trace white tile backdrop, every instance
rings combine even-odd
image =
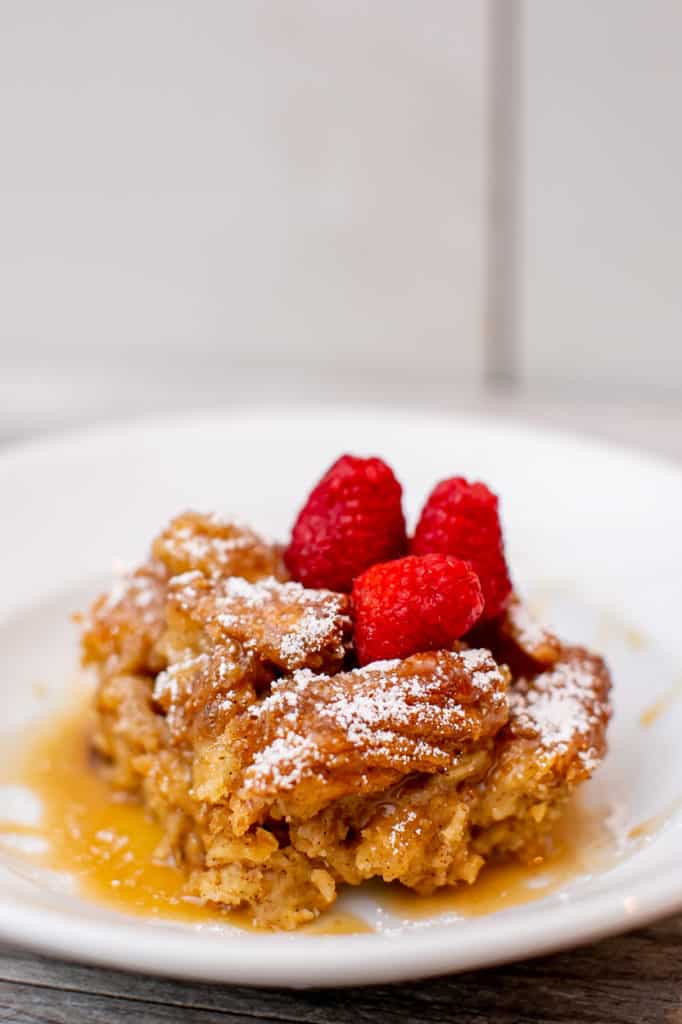
[[[337,0],[144,0],[113,4],[100,0],[1,0],[0,5],[0,437],[70,422],[170,407],[228,404],[276,395],[414,399],[438,404],[465,404],[490,381],[504,377],[518,392],[557,396],[682,398],[680,271],[682,264],[682,137],[680,131],[682,5],[676,0]],[[518,91],[503,78],[518,69]],[[504,128],[518,137],[498,146]],[[519,38],[518,59],[506,57]]]
[[[521,261],[523,378],[538,389],[601,396],[607,391],[614,395],[682,398],[682,2],[673,0],[526,0],[524,11],[522,221],[523,257]]]
[[[455,378],[469,384],[480,379],[486,182],[487,4],[474,0],[211,0],[111,3],[100,0],[5,0],[0,5],[0,279],[1,414],[6,429],[181,402],[186,405],[227,400],[274,386],[301,392],[367,390],[366,381],[411,381],[413,368],[445,394]]]

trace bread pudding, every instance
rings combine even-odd
[[[246,909],[256,927],[290,930],[311,920],[334,902],[341,887],[376,877],[427,894],[445,886],[472,885],[487,860],[540,858],[570,793],[590,775],[605,753],[610,678],[599,656],[563,642],[535,621],[512,588],[504,556],[496,499],[485,487],[455,478],[426,508],[411,542],[401,522],[400,492],[382,461],[344,458],[322,479],[302,509],[286,549],[266,541],[252,530],[210,514],[183,513],[154,540],[147,561],[125,576],[82,617],[82,659],[97,672],[96,725],[91,742],[112,788],[134,796],[162,826],[164,838],[154,856],[184,868],[187,895],[207,904]]]

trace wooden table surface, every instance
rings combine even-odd
[[[143,1021],[149,1024],[223,1022],[227,1024],[251,1024],[258,1021],[304,1024],[338,1024],[452,1022],[464,1024],[540,1022],[545,1023],[682,1024],[682,915],[637,932],[566,953],[506,967],[404,985],[335,990],[286,991],[181,983],[62,963],[0,946],[0,1021],[18,1024],[95,1024],[114,1021]]]
[[[179,1022],[190,1024],[215,1021],[248,1024],[258,1021],[315,1024],[360,1024],[367,1021],[411,1023],[455,1021],[462,1024],[541,1022],[545,1024],[608,1022],[612,1024],[682,1024],[682,914],[639,931],[568,952],[520,964],[406,985],[337,990],[295,992],[183,983],[56,961],[0,945],[0,1022],[26,1024],[101,1024],[112,1021]],[[553,403],[541,400],[525,400],[522,407],[512,400],[490,400],[480,403],[480,411],[520,417],[532,423],[575,428],[588,433],[630,443],[682,461],[682,409],[623,405]]]

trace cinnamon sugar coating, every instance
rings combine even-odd
[[[187,872],[187,892],[207,902],[250,908],[255,925],[291,929],[315,917],[335,900],[339,886],[377,877],[429,893],[443,884],[473,883],[485,860],[502,856],[533,857],[541,853],[549,830],[575,786],[588,777],[604,755],[610,680],[604,661],[581,648],[569,647],[534,622],[516,597],[502,616],[471,636],[471,645],[353,668],[348,597],[277,580],[278,551],[247,531],[243,547],[230,545],[237,535],[211,517],[178,517],[153,546],[155,557],[94,606],[83,631],[83,655],[98,673],[96,747],[105,760],[112,785],[136,794],[165,830],[159,858],[173,857]]]

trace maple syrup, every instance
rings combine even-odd
[[[42,815],[36,824],[0,819],[0,844],[26,837],[44,841],[45,852],[30,854],[34,862],[75,876],[82,895],[122,913],[182,921],[191,924],[211,923],[250,929],[249,914],[203,904],[183,894],[184,872],[173,864],[154,861],[154,853],[164,835],[159,825],[149,818],[138,801],[115,793],[93,763],[87,738],[92,728],[91,713],[81,708],[38,735],[10,775],[5,774],[4,781],[25,787],[41,800]],[[473,886],[462,885],[425,898],[403,887],[372,883],[369,890],[382,907],[401,918],[422,918],[453,912],[463,916],[483,915],[543,898],[584,872],[606,867],[615,859],[615,839],[605,823],[606,811],[587,812],[577,803],[568,808],[555,832],[551,856],[527,865],[518,863],[486,866]],[[300,930],[314,934],[348,935],[373,930],[361,917],[332,909]]]
[[[114,793],[93,763],[88,741],[92,726],[92,713],[81,708],[38,735],[12,772],[3,774],[3,781],[24,787],[41,799],[42,817],[34,824],[4,820],[0,811],[0,849],[4,843],[14,855],[19,838],[42,840],[45,852],[31,855],[32,860],[49,869],[67,872],[76,877],[82,895],[122,913],[183,921],[190,924],[213,923],[251,929],[249,916],[246,911],[223,910],[183,895],[185,873],[173,864],[154,861],[154,852],[164,835],[160,826],[149,818],[137,800]],[[299,930],[319,934],[345,935],[373,930],[362,918],[334,909]]]
[[[682,679],[679,679],[675,684],[654,702],[642,711],[639,718],[640,725],[645,728],[649,728],[657,722],[682,696]]]
[[[449,913],[467,917],[485,915],[541,899],[557,891],[578,876],[596,870],[602,870],[615,863],[619,856],[613,834],[607,823],[608,813],[605,809],[588,810],[574,799],[568,807],[551,836],[551,852],[545,857],[539,857],[529,864],[511,862],[484,866],[474,884],[465,884],[442,890],[430,896],[421,896],[401,886],[390,886],[381,900],[386,909],[402,918],[423,918]]]

